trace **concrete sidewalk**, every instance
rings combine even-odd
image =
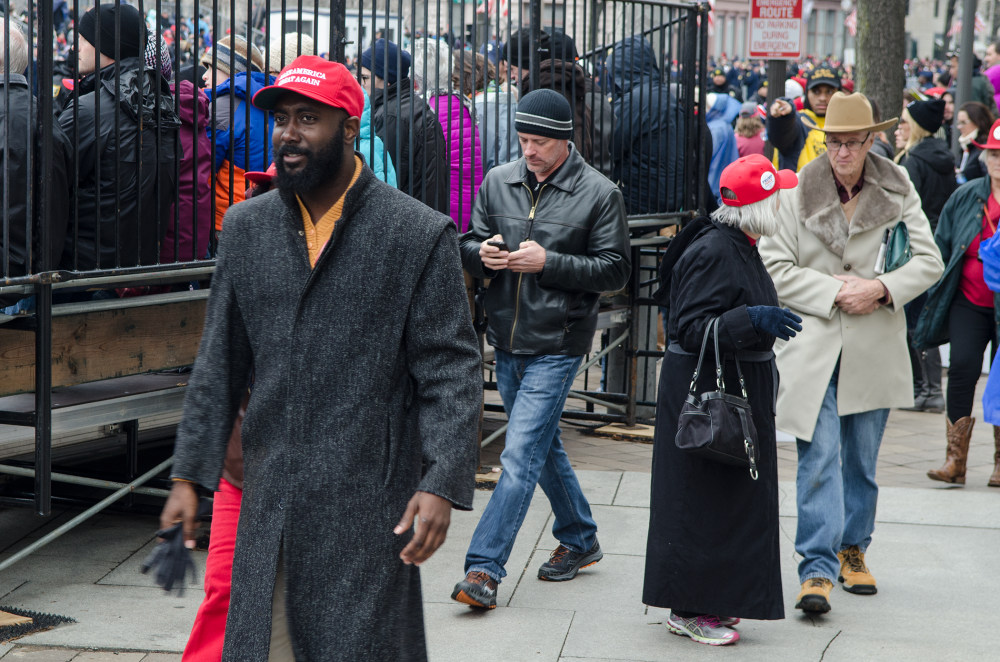
[[[781,490],[782,567],[787,619],[774,622],[743,622],[739,644],[717,650],[668,633],[662,623],[667,612],[644,607],[640,601],[648,511],[649,445],[591,437],[572,425],[564,425],[566,442],[598,520],[605,559],[569,583],[538,582],[534,574],[555,544],[547,501],[539,490],[524,522],[499,591],[500,608],[483,614],[449,600],[452,585],[461,578],[465,548],[490,492],[477,492],[474,513],[455,513],[447,542],[422,569],[430,660],[437,661],[621,661],[698,660],[710,656],[747,660],[953,660],[996,659],[996,649],[987,623],[1000,611],[1000,578],[994,568],[1000,541],[1000,491],[984,487],[992,465],[992,430],[981,424],[975,431],[968,486],[959,490],[926,480],[924,472],[944,460],[943,416],[893,411],[878,470],[882,488],[875,537],[867,558],[881,589],[875,597],[857,596],[835,589],[831,614],[807,618],[792,608],[798,588],[793,540],[795,528],[794,443],[779,443]],[[0,604],[73,617],[77,622],[0,645],[1,659],[43,662],[164,662],[178,660],[202,594],[196,581],[182,597],[162,593],[137,567],[152,546],[156,520],[150,516],[101,515],[0,574]],[[0,509],[0,550],[4,557],[73,516],[68,511],[40,521],[28,509]],[[622,470],[614,464],[634,466],[645,471]]]

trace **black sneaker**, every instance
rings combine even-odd
[[[538,579],[549,581],[565,581],[573,579],[581,569],[591,566],[601,560],[604,556],[596,539],[594,544],[589,551],[583,553],[575,552],[561,544],[552,553],[548,561],[539,568]]]
[[[496,609],[497,581],[484,572],[478,571],[470,571],[464,580],[457,583],[451,596],[453,600],[478,608],[487,609]]]

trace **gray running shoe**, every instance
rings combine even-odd
[[[740,637],[739,633],[730,627],[723,625],[717,616],[699,616],[688,619],[671,613],[666,622],[666,626],[670,632],[679,635],[687,636],[696,642],[716,646],[727,645],[737,642]]]

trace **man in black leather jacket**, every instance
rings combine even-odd
[[[71,214],[60,268],[84,270],[157,263],[160,242],[171,220],[170,211],[175,192],[175,144],[180,123],[167,82],[154,70],[145,70],[143,56],[147,41],[145,22],[139,10],[130,5],[105,4],[88,11],[80,20],[78,64],[81,76],[74,94],[58,116],[59,125],[77,146],[78,174],[75,221]]]
[[[497,383],[509,420],[502,460],[504,470],[473,536],[465,561],[466,578],[456,585],[452,598],[478,608],[495,608],[497,586],[506,574],[504,568],[537,483],[545,491],[555,514],[553,533],[560,544],[538,571],[539,580],[560,581],[572,579],[579,570],[602,559],[594,518],[561,442],[558,421],[582,358],[592,348],[600,292],[618,290],[626,284],[630,271],[629,243],[623,196],[615,185],[587,164],[573,145],[573,113],[566,99],[554,90],[538,89],[522,97],[514,121],[524,157],[488,172],[474,204],[470,229],[459,242],[464,268],[477,278],[492,278],[486,297],[488,321],[487,340],[495,350]]]

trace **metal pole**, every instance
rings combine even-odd
[[[127,486],[127,483],[90,478],[59,473],[52,473],[50,479],[54,482],[108,489],[117,489]],[[36,471],[28,468],[0,464],[0,474],[25,477],[34,477]],[[169,490],[155,488],[137,487],[132,490],[133,493],[166,498],[170,494]]]
[[[36,287],[35,371],[35,456],[34,461],[36,472],[34,483],[34,499],[36,513],[41,516],[49,516],[51,509],[51,446],[52,424],[51,362],[52,354],[52,286],[43,282]]]
[[[959,68],[957,87],[957,97],[954,107],[958,108],[964,103],[972,100],[972,81],[974,30],[975,24],[976,0],[963,0],[963,20],[960,47]]]
[[[135,480],[51,532],[14,555],[0,563],[0,572],[58,538],[62,535],[101,511],[111,504],[127,495],[132,493],[135,488],[147,482],[158,474],[170,467],[174,461],[172,456]]]
[[[541,18],[541,0],[530,0],[529,17],[529,36],[531,45],[531,49],[529,55],[529,82],[531,90],[538,90],[540,70],[540,56]]]
[[[329,60],[342,63],[345,62],[345,48],[347,40],[346,34],[346,4],[345,0],[331,0],[331,11],[330,15],[331,23],[331,39]]]

